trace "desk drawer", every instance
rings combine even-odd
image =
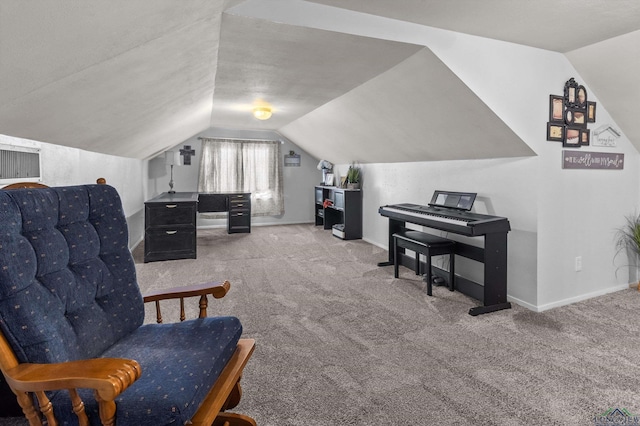
[[[251,207],[251,203],[250,194],[233,194],[229,195],[229,210],[233,212],[234,211],[250,211]]]
[[[176,226],[172,228],[156,229],[148,229],[145,233],[145,262],[157,260],[165,260],[191,258],[196,258],[196,232],[194,227],[190,226]]]
[[[224,212],[229,209],[228,202],[228,196],[225,194],[210,194],[204,193],[199,195],[198,202],[198,212]]]
[[[236,212],[229,212],[228,223],[228,233],[250,233],[251,221],[251,216],[249,211],[240,211]]]
[[[151,228],[161,226],[190,225],[195,227],[196,219],[196,212],[195,203],[155,203],[153,204],[147,204],[145,212],[146,212],[145,223],[146,228]]]
[[[250,193],[237,193],[235,194],[229,194],[229,198],[230,202],[239,201],[250,201]]]
[[[251,203],[250,200],[231,200],[230,203],[229,210],[232,211],[250,211],[251,207]]]

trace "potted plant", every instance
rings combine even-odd
[[[347,174],[347,189],[360,189],[360,182],[361,172],[360,168],[355,165],[353,162],[349,167]]]
[[[638,260],[640,253],[640,214],[628,216],[625,217],[625,224],[616,230],[616,255],[623,251],[626,252],[629,260],[629,266],[636,266],[636,278],[638,281],[638,289],[640,292],[640,281],[637,274]]]

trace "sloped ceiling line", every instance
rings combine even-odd
[[[355,160],[361,163],[374,163],[515,157],[536,155],[533,151],[443,63],[427,47],[387,72],[383,73],[344,95],[322,106],[316,110],[280,129],[282,134],[318,158],[325,158],[337,164],[346,164]],[[465,112],[461,113],[458,99],[466,99]]]

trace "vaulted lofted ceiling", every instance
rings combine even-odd
[[[399,2],[380,0],[115,0],[37,2],[2,0],[0,7],[0,133],[104,153],[144,159],[149,158],[210,127],[277,130],[314,156],[340,162],[353,157],[353,152],[367,152],[357,158],[365,162],[416,161],[534,155],[530,148],[425,46],[390,37],[381,26],[377,32],[371,15],[403,22],[471,34],[564,53],[636,147],[640,147],[640,124],[635,118],[635,103],[640,91],[640,4],[636,0],[580,1],[535,0],[406,0]],[[474,147],[437,144],[422,140],[419,146],[407,142],[435,127],[408,108],[392,108],[381,116],[373,113],[394,104],[414,105],[427,95],[441,110],[427,114],[445,128],[451,94],[468,98],[465,124],[451,123],[460,141],[473,140]],[[258,121],[249,114],[254,105],[271,104],[274,114],[269,121]],[[339,30],[345,26],[370,26],[367,37]],[[479,127],[487,140],[477,139]],[[398,142],[386,143],[392,136]]]

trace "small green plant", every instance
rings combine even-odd
[[[355,163],[352,163],[349,168],[347,174],[347,182],[350,183],[359,183],[360,181],[360,168],[355,165]]]
[[[636,214],[634,215],[626,216],[624,225],[616,230],[616,235],[615,239],[616,245],[616,256],[622,252],[626,252],[629,257],[632,253],[634,255],[634,259],[629,258],[629,266],[635,265],[637,268],[637,260],[640,255],[640,214]],[[638,288],[640,292],[640,284]]]
[[[618,251],[627,250],[631,250],[634,254],[640,255],[640,215],[625,216],[625,225],[618,229],[616,233],[616,246]]]

